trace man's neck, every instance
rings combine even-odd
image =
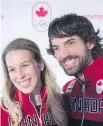
[[[82,72],[79,73],[75,76],[82,82],[84,82],[84,76]]]

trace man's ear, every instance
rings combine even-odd
[[[93,49],[95,45],[94,42],[87,42],[86,45],[88,49]]]

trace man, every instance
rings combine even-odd
[[[48,32],[50,47],[47,51],[49,54],[54,55],[54,56],[58,61],[61,66],[64,70],[67,75],[71,76],[75,76],[75,79],[71,80],[71,81],[66,83],[63,88],[63,92],[68,95],[68,100],[70,100],[72,120],[72,122],[71,126],[103,126],[103,50],[103,46],[101,42],[102,40],[99,35],[99,31],[95,32],[95,30],[92,24],[86,17],[77,15],[75,14],[69,14],[55,19],[50,23]]]

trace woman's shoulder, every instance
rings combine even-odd
[[[1,112],[1,126],[7,126],[8,124],[9,119],[9,115],[7,111],[1,107],[0,106]]]
[[[3,109],[5,108],[0,107],[1,111],[1,115],[4,119],[5,118],[9,117],[9,115],[7,111],[8,110]]]

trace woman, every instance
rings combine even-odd
[[[50,71],[47,66],[41,55],[41,53],[38,47],[35,43],[30,40],[25,39],[21,38],[19,38],[8,44],[3,53],[2,58],[4,67],[5,79],[5,83],[4,94],[2,100],[2,107],[1,112],[2,116],[1,123],[2,126],[18,126],[16,125],[23,126],[67,126],[67,116],[63,108],[63,104],[61,95],[56,91],[57,86],[56,83],[55,79]]]

